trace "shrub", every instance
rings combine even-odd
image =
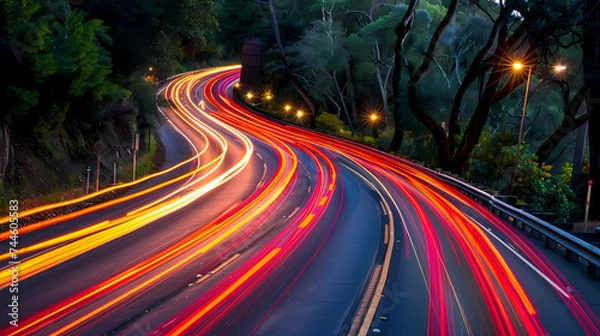
[[[550,211],[556,214],[559,221],[564,221],[568,220],[570,213],[575,207],[574,200],[575,196],[569,185],[572,167],[569,163],[564,165],[562,174],[554,176],[551,173],[552,166],[544,164],[538,165],[535,155],[524,153],[519,163],[519,177],[515,186],[520,197],[533,206],[538,209]]]
[[[317,129],[327,133],[334,134],[339,134],[344,128],[344,124],[336,115],[324,112],[317,116],[316,121]]]

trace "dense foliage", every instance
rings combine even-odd
[[[213,41],[218,28],[216,17],[216,4],[211,0],[134,0],[130,1],[104,0],[71,1],[65,0],[1,0],[0,5],[0,103],[0,131],[14,150],[2,153],[4,171],[0,171],[0,192],[4,187],[24,195],[34,195],[58,191],[81,185],[81,173],[95,157],[92,146],[99,138],[108,144],[112,156],[107,164],[111,166],[120,157],[114,153],[122,149],[125,156],[133,132],[148,133],[156,124],[155,89],[153,82],[172,74],[203,65],[208,56],[215,53],[208,41]]]
[[[262,39],[265,90],[273,90],[275,100],[263,103],[263,108],[280,111],[284,103],[308,112],[308,119],[282,114],[282,118],[389,148],[400,154],[477,179],[498,189],[506,189],[516,162],[514,155],[529,69],[532,75],[523,130],[526,158],[536,158],[540,170],[547,173],[549,165],[561,167],[572,158],[576,129],[589,119],[584,107],[591,111],[600,87],[598,47],[598,7],[586,8],[588,1],[539,0],[481,1],[436,0],[256,0],[93,0],[81,1],[3,0],[0,27],[1,92],[0,101],[3,105],[0,120],[22,137],[33,137],[43,152],[57,143],[67,144],[69,151],[82,147],[89,151],[98,130],[97,125],[116,116],[129,113],[128,124],[131,129],[150,127],[155,121],[151,82],[177,72],[210,64],[239,61],[242,41],[250,36]],[[592,152],[598,152],[597,140],[591,131]],[[524,65],[520,71],[511,67],[516,61]],[[566,65],[566,70],[555,72],[556,64]],[[594,115],[589,113],[590,123],[596,123]],[[597,167],[592,159],[592,175]],[[528,172],[537,177],[542,172]]]
[[[67,143],[66,133],[77,130],[84,134],[93,134],[93,123],[105,119],[128,99],[142,112],[141,121],[145,123],[153,112],[153,104],[148,104],[148,86],[142,83],[149,66],[157,77],[162,77],[183,70],[182,63],[196,61],[196,55],[206,44],[206,35],[217,28],[213,1],[145,1],[86,1],[77,7],[66,0],[52,1],[30,0],[3,0],[0,31],[2,43],[0,70],[3,78],[1,84],[2,122],[9,122],[15,133],[42,141],[52,135],[62,135]]]

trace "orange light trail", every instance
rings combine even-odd
[[[240,66],[230,66],[182,76],[170,82],[165,91],[176,121],[202,139],[191,142],[201,145],[203,165],[148,189],[136,196],[149,195],[176,182],[188,179],[184,184],[128,211],[126,216],[117,216],[27,247],[23,251],[30,252],[58,246],[22,262],[22,275],[24,279],[136,230],[183,208],[235,177],[248,166],[253,156],[255,138],[271,149],[277,165],[265,167],[263,178],[246,200],[239,201],[218,217],[188,233],[184,238],[146,256],[93,286],[23,320],[18,329],[0,330],[2,334],[12,335],[37,333],[58,335],[82,332],[129,302],[142,296],[174,273],[179,272],[197,260],[210,264],[218,263],[219,254],[213,257],[208,251],[219,251],[224,255],[239,253],[237,245],[265,225],[277,210],[284,207],[294,191],[300,174],[299,152],[308,161],[315,177],[309,186],[311,190],[294,211],[253,254],[236,259],[236,269],[218,268],[226,274],[185,306],[155,327],[154,333],[175,335],[214,333],[213,328],[277,277],[298,250],[305,245],[330,210],[339,214],[341,202],[337,205],[339,185],[338,169],[332,158],[346,158],[365,170],[365,184],[375,179],[403,221],[407,257],[415,258],[428,294],[427,307],[427,334],[451,335],[459,331],[456,322],[463,324],[468,333],[473,332],[465,302],[476,292],[475,300],[486,310],[490,329],[499,334],[547,334],[533,302],[490,234],[457,206],[457,202],[468,206],[498,228],[547,279],[587,333],[598,334],[598,319],[577,295],[566,290],[569,283],[534,246],[482,206],[440,181],[427,170],[397,157],[374,150],[369,147],[290,125],[283,127],[278,123],[246,109],[228,97],[227,91],[239,81]],[[76,213],[66,220],[134,199],[133,194]],[[223,134],[233,137],[243,150],[241,156],[233,155],[231,144]],[[471,294],[460,291],[464,277],[476,285]],[[458,275],[449,263],[458,263],[465,274]],[[179,163],[180,167],[199,159],[199,155]],[[6,283],[9,279],[2,275],[0,279]]]

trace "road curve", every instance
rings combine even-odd
[[[352,332],[398,334],[536,334],[600,334],[598,312],[600,292],[592,281],[570,280],[577,274],[556,264],[526,237],[456,190],[439,181],[432,172],[401,159],[358,144],[278,122],[249,110],[232,99],[232,90],[239,77],[239,65],[179,76],[162,89],[170,107],[161,109],[167,127],[161,130],[169,155],[166,170],[136,184],[135,188],[119,199],[24,228],[19,239],[19,327],[2,324],[1,335],[123,334],[325,335]],[[12,301],[10,266],[4,268],[0,303]],[[2,252],[9,251],[9,236],[3,236]],[[0,313],[6,317],[12,308],[3,304]],[[6,265],[10,254],[0,255]]]

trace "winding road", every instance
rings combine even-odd
[[[575,265],[567,265],[465,195],[437,179],[435,173],[394,156],[361,145],[267,118],[237,103],[232,92],[241,72],[238,65],[185,74],[170,81],[158,91],[166,97],[169,107],[159,107],[164,122],[160,134],[168,153],[163,170],[134,182],[105,189],[91,196],[21,212],[21,217],[69,205],[116,188],[131,187],[124,197],[20,228],[18,252],[18,327],[2,323],[1,335],[335,335],[339,334],[434,335],[545,335],[600,335],[600,285],[580,275]],[[0,294],[0,313],[6,320],[11,310],[11,266],[4,266]],[[9,234],[0,234],[2,265],[9,264]]]

